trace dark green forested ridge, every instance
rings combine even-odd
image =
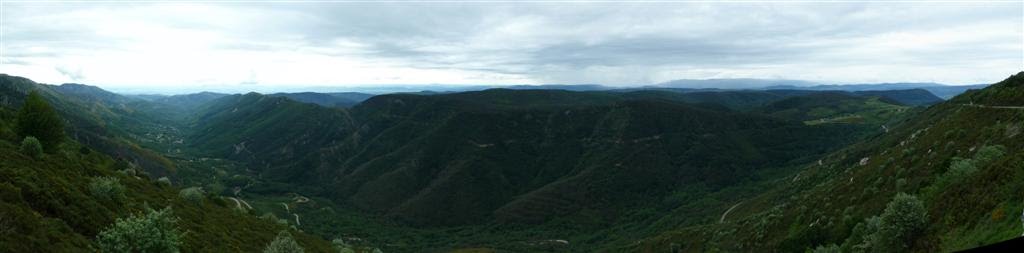
[[[50,123],[57,124],[63,121],[55,114],[56,120],[38,121],[38,114],[17,112],[6,103],[0,110],[0,207],[0,248],[13,252],[84,252],[102,249],[112,250],[98,236],[113,227],[115,220],[144,212],[150,207],[171,209],[180,237],[177,249],[184,252],[252,252],[261,250],[279,231],[292,229],[285,226],[259,219],[255,215],[237,211],[224,199],[215,195],[201,196],[201,204],[189,203],[179,198],[177,188],[157,182],[144,173],[127,168],[110,156],[72,140],[64,140],[58,143],[41,142],[50,152],[33,157],[18,149],[24,138],[15,129],[20,122]],[[322,239],[295,232],[296,240],[310,252],[331,252],[329,243]],[[26,105],[18,107],[34,110],[48,105],[35,94],[22,99]],[[149,249],[161,252],[172,248],[157,246]],[[134,235],[145,235],[147,230],[133,230]],[[4,100],[9,101],[17,97],[5,95]],[[35,90],[30,86],[21,86],[29,90]]]
[[[767,248],[783,252],[832,249],[847,252],[929,252],[962,250],[1018,237],[1022,230],[1018,215],[1024,207],[1020,193],[1024,188],[1024,141],[1020,132],[1024,124],[1024,71],[982,90],[969,91],[944,103],[935,105],[894,127],[887,133],[870,138],[827,156],[779,182],[765,193],[742,200],[729,214],[725,222],[680,227],[643,241],[626,249],[651,252],[675,248],[681,251],[756,251]]]
[[[207,216],[196,211],[196,206],[243,210],[327,238],[343,237],[335,243],[362,249],[380,247],[389,252],[430,252],[474,248],[491,250],[577,252],[670,249],[672,242],[687,250],[700,250],[690,242],[668,240],[661,232],[697,228],[745,217],[758,207],[774,210],[762,193],[783,195],[778,182],[808,182],[791,176],[827,154],[822,163],[837,163],[835,151],[863,138],[873,141],[902,133],[894,126],[915,123],[909,119],[924,109],[911,106],[935,97],[915,91],[891,91],[875,93],[796,91],[789,90],[692,92],[648,90],[632,91],[492,90],[439,94],[391,94],[375,96],[348,108],[317,105],[319,94],[299,98],[252,93],[235,95],[209,93],[145,99],[128,98],[85,85],[44,86],[19,77],[0,77],[0,100],[12,116],[30,91],[38,91],[65,120],[69,143],[62,149],[105,156],[98,173],[89,174],[78,184],[83,194],[131,208],[112,210],[100,219],[105,225],[129,214],[145,214],[139,199],[157,209],[170,204],[182,227],[208,226],[212,234],[225,226],[218,210]],[[789,239],[764,245],[796,250],[842,242]],[[238,238],[250,244],[244,251],[263,249],[278,233],[269,229],[252,232],[260,241]],[[53,161],[53,154],[22,162],[53,163],[57,166],[88,166],[75,158]],[[0,131],[12,151],[21,149],[22,138],[11,129]],[[323,245],[303,234],[292,233],[309,252]],[[149,188],[165,189],[152,198],[136,196]],[[82,244],[95,247],[93,230]],[[851,152],[867,144],[857,144],[839,153]],[[927,194],[914,195],[930,204]],[[18,173],[9,180],[22,180]]]
[[[345,208],[382,215],[405,226],[422,227],[426,230],[371,231],[352,224],[341,224],[382,243],[408,246],[385,249],[408,252],[409,247],[453,248],[441,242],[459,240],[464,245],[535,251],[548,239],[565,239],[577,243],[573,251],[589,251],[619,245],[674,226],[698,223],[713,215],[705,211],[710,206],[724,206],[736,196],[755,192],[764,181],[786,173],[790,168],[866,135],[883,131],[880,126],[917,110],[876,97],[851,95],[845,104],[804,104],[790,107],[804,112],[800,118],[766,115],[753,104],[735,107],[732,94],[725,100],[692,100],[694,94],[658,91],[614,92],[585,92],[493,89],[485,91],[427,95],[395,94],[375,96],[347,110],[320,107],[253,93],[226,97],[203,105],[191,119],[190,149],[240,162],[251,171],[245,178],[259,178],[242,191],[266,195],[299,193],[329,199]],[[807,119],[830,118],[884,110],[887,114],[872,113],[869,120],[837,121],[826,124],[808,124]],[[765,104],[785,98],[835,93],[802,92],[771,97]],[[318,210],[299,209],[303,216],[329,223]],[[317,224],[308,224],[317,231],[337,231]],[[433,232],[447,227],[466,232]],[[508,231],[503,237],[494,231]],[[716,198],[703,197],[719,192]]]

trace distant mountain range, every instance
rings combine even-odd
[[[709,89],[744,89],[767,90],[783,89],[790,90],[829,90],[852,91],[889,90],[924,89],[943,99],[947,99],[971,89],[980,89],[989,85],[985,84],[965,85],[950,85],[935,83],[879,83],[857,84],[830,84],[800,80],[746,79],[708,79],[704,80],[688,79],[681,79],[662,83],[646,87],[663,88]]]
[[[629,90],[673,89],[711,91],[722,90],[774,90],[778,89],[793,90],[828,90],[851,91],[886,90],[924,89],[943,99],[948,99],[967,90],[984,88],[988,84],[960,85],[951,85],[936,83],[875,83],[853,84],[834,84],[819,82],[799,80],[777,79],[737,78],[733,79],[681,79],[649,85],[630,87],[600,85],[602,84],[551,84],[529,85],[456,85],[445,84],[425,85],[388,85],[374,86],[289,88],[289,91],[272,92],[267,94],[287,95],[297,100],[313,103],[339,103],[343,105],[368,98],[365,94],[376,95],[394,93],[438,94],[458,92],[478,91],[496,88],[522,90],[530,89],[584,91]],[[141,99],[150,100],[168,96],[142,94],[127,96]],[[311,97],[309,93],[328,94],[332,97]],[[269,87],[261,87],[260,90],[274,90]],[[139,94],[140,90],[129,90],[133,93]],[[214,94],[230,94],[223,92],[217,92]],[[355,97],[349,97],[343,94],[355,95]]]
[[[855,84],[833,85],[819,85],[802,87],[785,85],[764,87],[764,89],[793,89],[816,90],[833,90],[856,91],[883,90],[923,89],[928,91],[941,98],[948,99],[960,94],[971,89],[981,89],[987,87],[987,84],[963,85],[947,85],[935,83],[881,83],[879,84]]]

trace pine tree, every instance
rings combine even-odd
[[[41,143],[45,151],[52,153],[63,140],[65,136],[63,122],[57,113],[50,104],[46,102],[38,92],[34,91],[29,94],[19,112],[16,127],[16,132],[21,136],[32,136],[38,139]]]

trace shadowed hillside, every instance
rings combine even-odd
[[[965,93],[946,102],[933,106],[893,128],[891,132],[870,138],[827,156],[820,162],[807,165],[803,170],[778,184],[773,190],[745,200],[730,212],[727,222],[679,228],[642,242],[633,250],[657,252],[673,248],[691,252],[710,251],[744,251],[767,248],[789,251],[833,247],[844,251],[904,251],[927,252],[960,250],[989,244],[1019,236],[1021,231],[1020,222],[1014,215],[1024,208],[1019,195],[1023,180],[1021,128],[1024,121],[1024,72],[984,89]],[[898,192],[908,193],[923,204],[925,210],[913,217],[927,221],[912,233],[894,237],[884,236],[887,231],[909,231],[905,225],[886,219],[901,214],[892,207]]]

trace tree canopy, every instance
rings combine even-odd
[[[46,102],[38,92],[33,91],[27,97],[18,114],[16,129],[17,134],[24,137],[33,136],[39,140],[47,152],[52,152],[63,140],[65,136],[63,121],[50,104]]]

